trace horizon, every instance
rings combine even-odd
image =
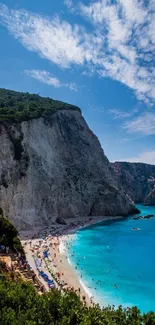
[[[96,134],[109,161],[121,161],[146,163],[155,165],[155,149],[154,145],[155,135],[155,90],[154,46],[155,42],[154,35],[154,16],[155,1],[122,0],[116,1],[108,0],[89,1],[84,0],[78,3],[73,0],[62,0],[57,3],[51,3],[47,0],[46,5],[39,0],[37,4],[24,0],[18,3],[14,0],[6,0],[5,4],[0,1],[0,27],[1,41],[0,64],[0,87],[13,90],[39,94],[44,97],[51,97],[80,107],[83,115],[91,130]]]

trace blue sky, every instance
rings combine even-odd
[[[95,1],[83,0],[79,1],[71,0],[47,1],[36,0],[32,1],[28,0],[6,0],[0,3],[0,38],[1,42],[0,55],[0,87],[21,91],[26,91],[65,101],[79,106],[89,126],[98,137],[106,154],[111,161],[119,160],[140,161],[155,164],[155,63],[154,59],[155,47],[155,0],[99,0]]]

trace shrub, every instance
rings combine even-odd
[[[58,110],[64,110],[62,109],[71,110],[76,110],[81,111],[78,107],[59,101],[48,98],[40,97],[39,95],[12,91],[10,90],[0,88],[0,122],[7,122],[11,123],[20,122],[36,118],[43,117],[47,117],[54,114]]]

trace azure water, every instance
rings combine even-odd
[[[126,219],[121,219],[99,223],[83,229],[76,233],[75,237],[69,250],[69,258],[78,273],[79,278],[87,288],[88,291],[101,306],[105,306],[109,304],[113,304],[117,306],[121,304],[125,307],[129,307],[135,305],[143,312],[155,310],[155,217],[150,219],[145,219],[133,220],[133,216]],[[141,210],[141,215],[151,214],[155,214],[155,207],[136,206]],[[141,229],[138,231],[132,231],[133,227]]]

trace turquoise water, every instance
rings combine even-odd
[[[72,264],[77,267],[78,275],[96,301],[102,306],[109,304],[113,304],[117,306],[121,304],[125,307],[135,305],[143,312],[155,310],[155,218],[140,220],[133,220],[133,215],[129,218],[103,222],[83,229],[77,232],[69,250],[69,258]],[[141,211],[141,215],[151,214],[155,214],[155,207],[147,207],[139,205],[138,207]],[[141,229],[139,231],[132,231],[133,226]]]

